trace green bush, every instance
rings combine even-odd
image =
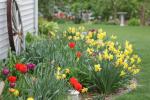
[[[140,20],[135,18],[133,18],[129,20],[128,23],[129,26],[139,26],[140,24]]]
[[[49,22],[46,20],[42,18],[39,18],[39,34],[49,35],[50,36],[54,36],[57,31],[58,31],[59,27],[57,23],[53,22]]]

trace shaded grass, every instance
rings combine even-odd
[[[89,23],[83,24],[72,24],[64,23],[59,25],[60,27],[60,31],[64,31],[65,30],[69,27],[72,26],[76,27],[81,26],[85,26],[87,30],[88,29],[90,29],[97,28],[95,29],[101,28],[105,31],[106,31],[108,35],[112,35],[113,34],[117,35],[118,39],[118,41],[123,43],[126,40],[128,40],[133,44],[135,52],[139,54],[142,58],[142,62],[141,71],[138,75],[137,77],[139,86],[138,85],[137,89],[127,94],[117,97],[115,97],[115,100],[150,100],[150,66],[150,27],[135,27],[127,26],[123,27],[112,25],[107,25],[93,24]]]

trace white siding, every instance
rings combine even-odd
[[[36,8],[38,0],[17,0],[18,3],[20,8],[23,24],[24,29],[24,33],[31,32],[33,33],[36,32],[38,26],[37,25],[37,15],[38,17],[37,13],[34,12],[38,12],[37,10],[37,6]],[[8,0],[0,0],[0,59],[3,59],[7,57],[7,56],[9,45],[8,35],[7,30],[7,23],[6,8],[6,1]]]

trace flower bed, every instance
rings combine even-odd
[[[9,53],[9,57],[6,61],[1,64],[1,66],[5,66],[1,69],[2,71],[1,78],[5,83],[5,87],[1,98],[13,98],[13,100],[20,98],[30,100],[37,100],[41,99],[45,100],[49,99],[60,100],[63,98],[66,100],[67,96],[67,91],[70,89],[74,89],[82,94],[91,93],[97,93],[104,96],[108,95],[112,93],[118,89],[126,86],[130,84],[130,82],[140,70],[139,68],[141,60],[139,56],[134,53],[132,44],[128,41],[121,45],[117,40],[117,37],[113,35],[109,37],[106,36],[106,32],[102,31],[102,29],[96,30],[95,29],[85,32],[84,27],[74,28],[71,27],[62,34],[48,35],[52,37],[46,37],[46,36],[38,38],[34,37],[30,37],[30,43],[27,43],[27,47],[26,51],[19,56],[12,54],[14,53]],[[131,86],[135,87],[134,85]]]

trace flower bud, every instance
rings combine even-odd
[[[11,88],[14,88],[16,84],[15,83],[11,83],[9,84]]]
[[[3,68],[2,73],[2,74],[7,76],[9,73],[9,69],[7,68]]]

